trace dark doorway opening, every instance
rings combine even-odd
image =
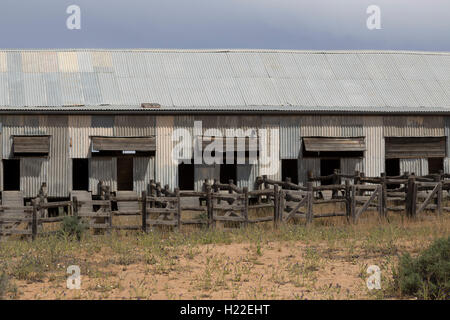
[[[386,176],[399,176],[400,174],[400,159],[386,159],[385,164]]]
[[[385,164],[385,166],[386,176],[390,177],[395,176],[400,176],[400,159],[395,158],[393,159],[386,159]],[[400,185],[396,184],[388,184],[385,186],[389,189],[395,189],[400,187]]]
[[[232,179],[234,184],[237,184],[237,166],[234,162],[233,164],[220,164],[220,182],[226,184],[228,184],[230,179]]]
[[[3,189],[6,191],[11,191],[20,190],[20,160],[18,159],[10,159],[6,160],[3,160]]]
[[[84,190],[88,191],[89,185],[89,172],[88,159],[73,159],[72,168],[72,186],[73,190]]]
[[[132,191],[133,189],[133,158],[131,157],[118,157],[117,160],[117,181],[118,185],[117,186],[119,191]]]
[[[326,158],[328,159],[321,159],[320,162],[320,175],[323,176],[327,176],[333,174],[335,169],[340,169],[340,159],[330,159]],[[321,185],[328,185],[333,184],[333,180],[334,179],[330,178],[328,179],[322,180]]]
[[[429,174],[437,174],[441,172],[439,171],[443,171],[443,158],[428,158],[428,164]]]
[[[292,183],[297,184],[298,184],[298,160],[296,159],[282,159],[282,179],[284,182],[286,178],[290,178]]]
[[[194,164],[190,163],[186,164],[187,163],[180,163],[178,166],[178,185],[180,190],[194,190]]]

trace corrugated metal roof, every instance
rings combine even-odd
[[[450,112],[450,53],[378,51],[316,51],[272,50],[187,50],[137,49],[131,50],[75,49],[71,50],[0,50],[0,111],[7,111],[137,111],[150,112],[183,111],[301,111],[404,112]],[[160,104],[162,108],[143,111],[140,106],[143,102]]]

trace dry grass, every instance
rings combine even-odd
[[[391,270],[401,253],[408,252],[414,255],[435,239],[450,235],[450,214],[440,217],[426,216],[414,221],[405,220],[399,215],[391,215],[391,222],[379,221],[375,214],[368,214],[356,225],[349,224],[342,218],[316,219],[313,226],[306,227],[302,221],[274,229],[271,222],[243,229],[227,231],[221,229],[211,230],[187,227],[181,231],[163,232],[156,230],[148,234],[136,232],[115,232],[111,235],[96,235],[88,234],[79,242],[70,238],[40,237],[34,242],[19,240],[10,240],[0,245],[0,267],[8,277],[8,285],[16,289],[3,294],[6,298],[33,299],[303,299],[376,299],[399,298],[391,288]],[[377,264],[382,270],[382,290],[368,291],[365,283],[367,266]],[[82,284],[80,290],[70,290],[66,288],[67,270],[68,265],[78,265],[81,269]],[[253,213],[260,216],[267,213]]]

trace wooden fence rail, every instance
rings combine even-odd
[[[257,177],[255,190],[249,192],[248,187],[238,188],[231,179],[227,185],[214,181],[213,185],[205,181],[202,191],[190,191],[170,190],[166,185],[163,189],[159,183],[151,182],[149,194],[145,191],[140,195],[127,195],[115,196],[107,191],[103,192],[101,200],[79,201],[76,196],[70,201],[49,202],[41,196],[32,199],[32,205],[19,207],[7,206],[0,206],[0,236],[19,235],[29,236],[34,240],[38,234],[44,234],[43,225],[63,221],[63,215],[53,217],[47,216],[47,210],[57,208],[87,222],[89,227],[97,232],[117,230],[141,230],[146,233],[158,226],[172,227],[179,230],[184,225],[195,225],[215,228],[218,222],[228,225],[244,227],[254,223],[272,222],[275,227],[296,219],[305,219],[308,226],[315,218],[346,217],[348,221],[356,223],[368,209],[376,209],[380,218],[388,218],[388,212],[405,212],[406,216],[412,218],[419,216],[426,210],[434,212],[438,215],[450,211],[450,207],[444,206],[444,191],[448,198],[450,187],[450,175],[443,174],[420,177],[406,173],[401,176],[389,177],[383,174],[379,177],[365,177],[363,173],[355,172],[355,175],[343,175],[337,170],[333,175],[324,177],[313,177],[309,175],[309,182],[304,186],[296,185],[289,179],[278,181],[270,179],[266,176]],[[345,208],[344,212],[313,213],[313,205],[344,203]],[[141,217],[135,224],[123,225],[113,223],[113,218],[118,216]],[[112,210],[112,202],[119,203],[129,202],[136,204],[131,207],[125,205],[122,209]],[[259,209],[268,209],[268,215],[251,218],[250,213]],[[324,181],[332,177],[332,185],[312,185],[318,181]],[[332,197],[325,199],[321,194],[326,191],[331,191]],[[187,217],[187,212],[198,215],[193,217]]]

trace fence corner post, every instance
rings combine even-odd
[[[32,202],[33,208],[32,215],[32,219],[31,232],[32,240],[34,241],[37,235],[37,231],[38,215],[38,206],[37,199],[33,199]]]
[[[313,221],[313,203],[314,199],[313,190],[313,184],[310,180],[310,182],[307,182],[308,195],[306,196],[308,197],[307,208],[306,216],[307,220],[307,224],[311,224]]]
[[[441,180],[438,184],[437,197],[437,210],[438,216],[441,216],[442,214],[442,200],[443,192],[442,184]]]
[[[147,233],[147,192],[144,190],[141,195],[142,201],[142,231],[145,233]]]
[[[208,228],[213,228],[214,226],[213,207],[211,191],[211,185],[207,182],[205,182],[206,196],[207,215],[208,221]]]
[[[244,226],[247,227],[249,222],[248,214],[249,208],[249,200],[248,187],[244,186],[246,187],[243,187],[244,206],[244,220],[245,218]]]
[[[387,206],[387,187],[386,178],[386,174],[384,171],[381,175],[382,199],[382,203],[381,203],[383,211],[382,212],[384,218],[387,218],[388,215],[386,214],[388,213]]]
[[[350,220],[351,212],[351,204],[350,187],[350,182],[347,178],[345,181],[345,196],[346,204],[345,202],[346,208],[346,216],[348,222]]]
[[[416,214],[417,191],[417,187],[415,182],[415,178],[414,174],[412,174],[408,177],[407,194],[407,200],[405,203],[407,216],[411,218],[415,216]]]
[[[178,187],[174,189],[175,193],[176,201],[177,219],[177,226],[179,232],[181,229],[181,206],[180,195],[180,191]]]
[[[356,193],[357,195],[356,187],[354,184],[351,188],[351,219],[353,223],[356,223],[356,218],[357,220],[356,213]]]
[[[278,185],[274,185],[274,226],[277,227],[279,222],[280,220],[281,222],[281,217],[280,210],[281,210],[279,202],[280,202],[280,194],[279,187]]]

